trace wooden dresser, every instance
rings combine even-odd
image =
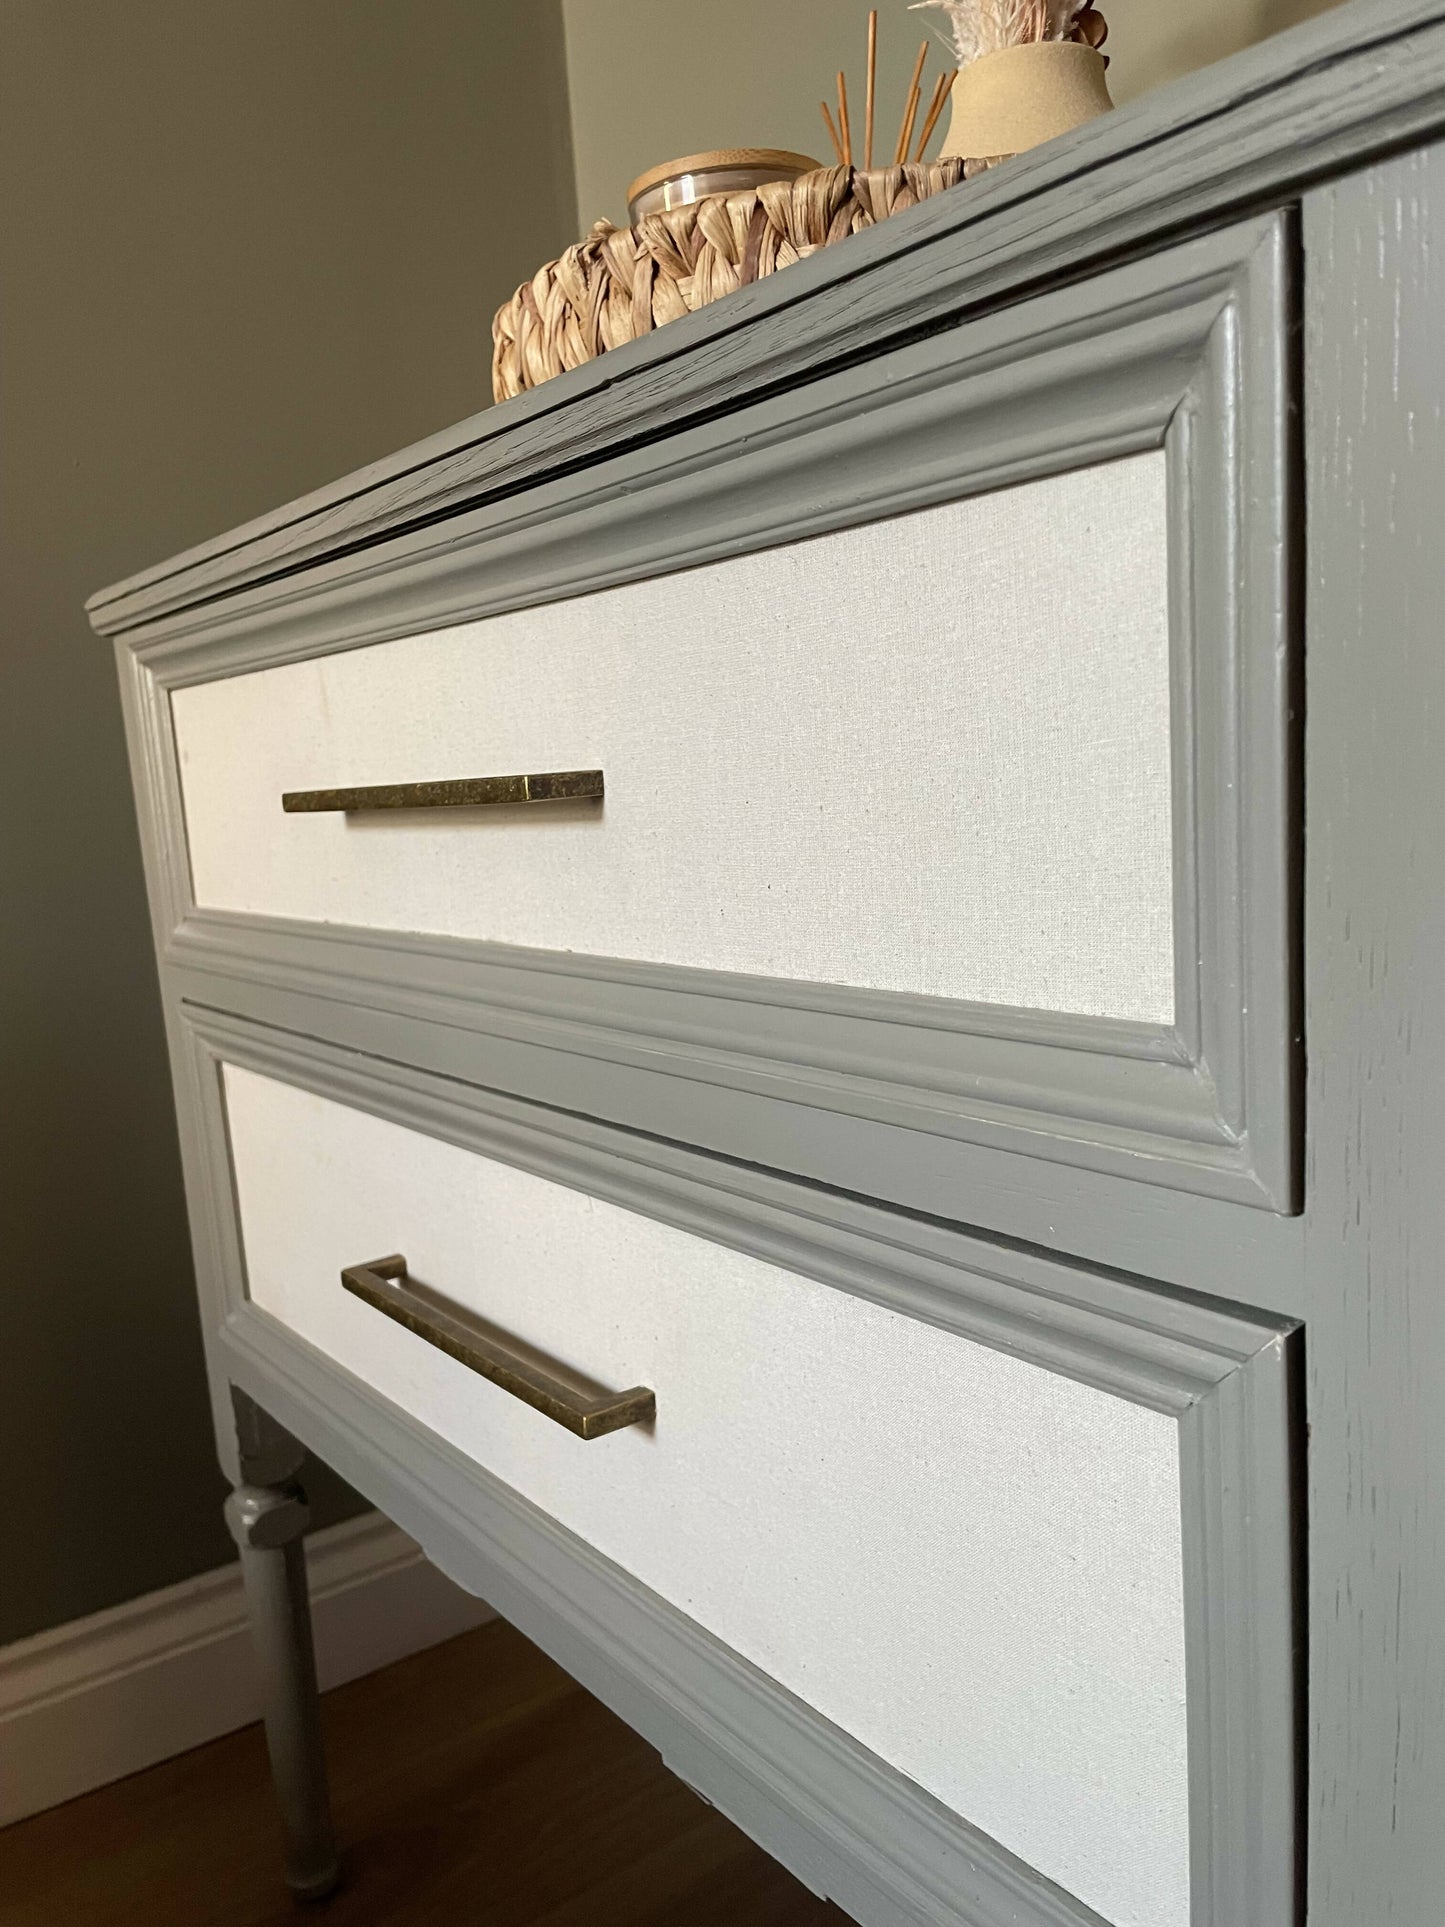
[[[264,1662],[292,1885],[318,1893],[335,1877],[304,1600],[300,1445],[313,1448],[650,1739],[679,1774],[866,1927],[1300,1927],[1430,1927],[1445,1892],[1445,753],[1445,10],[1441,4],[1360,0],[92,600],[120,666],[179,1109],[218,1440]]]

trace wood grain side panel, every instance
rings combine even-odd
[[[1311,1927],[1420,1926],[1439,1919],[1445,1876],[1445,1367],[1445,1183],[1445,915],[1442,596],[1441,502],[1445,500],[1445,385],[1441,354],[1445,293],[1445,146],[1394,160],[1307,200],[1305,212],[1310,530],[1306,934],[1309,1064],[1306,1250],[1311,1423]]]

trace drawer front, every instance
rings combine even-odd
[[[1174,1018],[1166,457],[1159,451],[690,571],[429,634],[177,691],[173,700],[195,900],[202,908],[427,933],[636,961],[1166,1024]],[[496,808],[283,814],[282,792],[601,768],[606,800]]]
[[[223,1084],[249,1300],[632,1574],[939,1801],[1119,1927],[1190,1927],[1191,1770],[1183,1465],[1178,1413],[1158,1410],[638,1213],[230,1063]],[[606,1389],[652,1388],[656,1421],[584,1442],[342,1288],[340,1271],[392,1252],[470,1328],[495,1329]]]
[[[459,1076],[950,1217],[959,1185],[1002,1151],[1290,1212],[1298,1199],[1291,729],[1293,530],[1286,228],[1271,218],[991,316],[784,396],[465,518],[434,551],[343,557],[135,656],[130,674],[159,923],[168,962],[212,974],[196,997],[272,1024],[383,1051],[396,1018],[431,1017]],[[456,785],[596,772],[586,796],[457,805]],[[339,808],[378,788],[412,807]]]

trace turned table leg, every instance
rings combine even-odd
[[[239,1548],[252,1636],[259,1663],[268,1751],[285,1833],[285,1867],[288,1886],[301,1898],[320,1898],[335,1888],[339,1875],[320,1725],[318,1694],[303,1541],[309,1514],[301,1488],[286,1477],[271,1483],[241,1483],[226,1500],[226,1520]]]

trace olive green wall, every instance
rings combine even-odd
[[[719,146],[775,145],[831,159],[817,101],[833,97],[838,67],[848,70],[850,107],[861,98],[868,0],[564,0],[579,210],[585,226],[597,217],[624,219],[626,184],[646,168],[671,158]],[[1329,0],[1098,0],[1110,24],[1111,86],[1119,102],[1326,8]],[[879,125],[896,138],[902,102],[920,40],[942,16],[909,11],[907,0],[879,0]],[[929,60],[929,75],[941,70],[942,49]]]
[[[80,607],[93,590],[472,412],[489,400],[488,319],[515,284],[572,238],[576,225],[559,8],[552,0],[6,0],[0,3],[0,320],[3,431],[0,435],[0,1091],[0,1642],[100,1608],[228,1559],[209,1425],[158,1002],[112,662]],[[349,1496],[331,1487],[324,1511],[335,1517]]]

